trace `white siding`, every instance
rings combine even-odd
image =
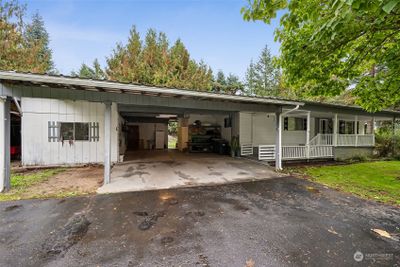
[[[102,163],[104,160],[104,126],[104,104],[84,101],[59,100],[35,98],[21,98],[21,106],[23,111],[21,136],[22,138],[22,165],[68,165],[90,163]],[[86,141],[76,141],[70,145],[68,141],[60,142],[48,142],[48,121],[63,122],[99,122],[99,141],[94,142]],[[116,104],[112,104],[112,111],[112,162],[118,161],[118,114]]]
[[[248,144],[252,143],[254,147],[260,145],[271,145],[275,144],[275,137],[276,133],[275,126],[275,114],[271,113],[248,113],[240,112],[240,144]],[[304,145],[306,142],[306,131],[282,131],[282,145]],[[312,118],[310,127],[311,131],[315,128],[314,121]]]
[[[239,140],[240,144],[252,144],[253,140],[252,139],[252,114],[250,113],[243,113],[241,112],[239,116],[239,129],[240,133],[239,136]]]

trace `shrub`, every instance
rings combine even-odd
[[[378,156],[383,157],[400,157],[400,132],[396,130],[393,134],[392,126],[391,124],[387,124],[377,130],[375,136],[375,148],[378,154]]]

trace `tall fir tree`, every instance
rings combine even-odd
[[[107,79],[106,73],[105,72],[102,68],[100,64],[96,58],[91,66],[89,66],[84,63],[81,66],[78,72],[72,72],[71,74],[72,76],[76,76],[82,78],[87,78],[97,80],[102,80]]]
[[[238,76],[231,73],[230,74],[226,76],[223,72],[222,70],[219,70],[216,75],[214,79],[213,86],[213,91],[216,92],[234,95],[243,91],[244,87]]]
[[[260,57],[256,63],[251,62],[247,70],[246,75],[246,87],[245,92],[250,95],[261,96],[277,96],[281,93],[279,92],[280,76],[280,70],[274,65],[272,56],[268,46],[265,46],[261,53]]]
[[[42,18],[37,14],[33,17],[33,21],[27,24],[25,21],[25,5],[21,5],[16,1],[0,1],[0,69],[5,70],[28,71],[26,72],[43,73],[48,72],[53,69],[52,53],[48,46],[49,44],[49,37],[44,25]]]
[[[212,70],[203,62],[197,62],[190,58],[190,54],[180,39],[170,46],[167,36],[162,32],[158,32],[153,29],[148,30],[143,41],[141,40],[140,35],[134,26],[132,27],[127,45],[117,44],[111,56],[107,58],[107,74],[110,79],[119,81],[132,82],[155,85],[209,91],[212,86]]]
[[[35,13],[32,17],[32,21],[26,27],[24,34],[25,39],[27,42],[28,47],[33,49],[37,49],[36,57],[36,61],[41,63],[46,71],[50,71],[54,69],[54,64],[52,60],[52,51],[49,47],[49,35],[45,27],[43,18],[38,14],[40,13]]]

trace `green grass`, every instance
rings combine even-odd
[[[60,168],[54,169],[48,169],[30,172],[24,173],[11,173],[11,190],[5,193],[0,193],[0,201],[4,201],[15,200],[21,199],[24,193],[32,186],[38,184],[47,180],[52,176],[62,172],[66,169]],[[31,197],[36,198],[42,197],[39,195]]]
[[[369,162],[345,165],[326,166],[316,167],[308,167],[296,168],[294,171],[307,175],[314,181],[339,190],[351,193],[366,199],[371,199],[390,204],[400,205],[400,161],[376,161],[374,162]]]
[[[168,149],[174,149],[176,148],[177,138],[172,136],[169,136],[168,139]]]

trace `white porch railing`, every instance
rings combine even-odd
[[[337,134],[336,137],[337,142],[336,146],[374,146],[375,144],[375,139],[374,134],[366,134],[362,135],[358,134]],[[334,134],[318,134],[313,138],[311,139],[309,143],[311,146],[318,145],[335,145],[334,142]]]
[[[333,143],[333,134],[318,134],[313,138],[311,139],[309,143],[311,146],[314,145],[332,145]]]
[[[282,159],[298,159],[307,158],[306,155],[306,146],[282,146]]]
[[[354,134],[339,134],[337,137],[337,146],[374,146],[375,143],[373,134],[362,135]]]
[[[302,145],[304,146],[282,146],[282,159],[287,160],[305,159],[316,158],[329,158],[333,157],[333,146],[326,145],[324,146],[318,145],[308,146]],[[258,145],[258,160],[265,160],[270,161],[275,159],[275,145]]]

